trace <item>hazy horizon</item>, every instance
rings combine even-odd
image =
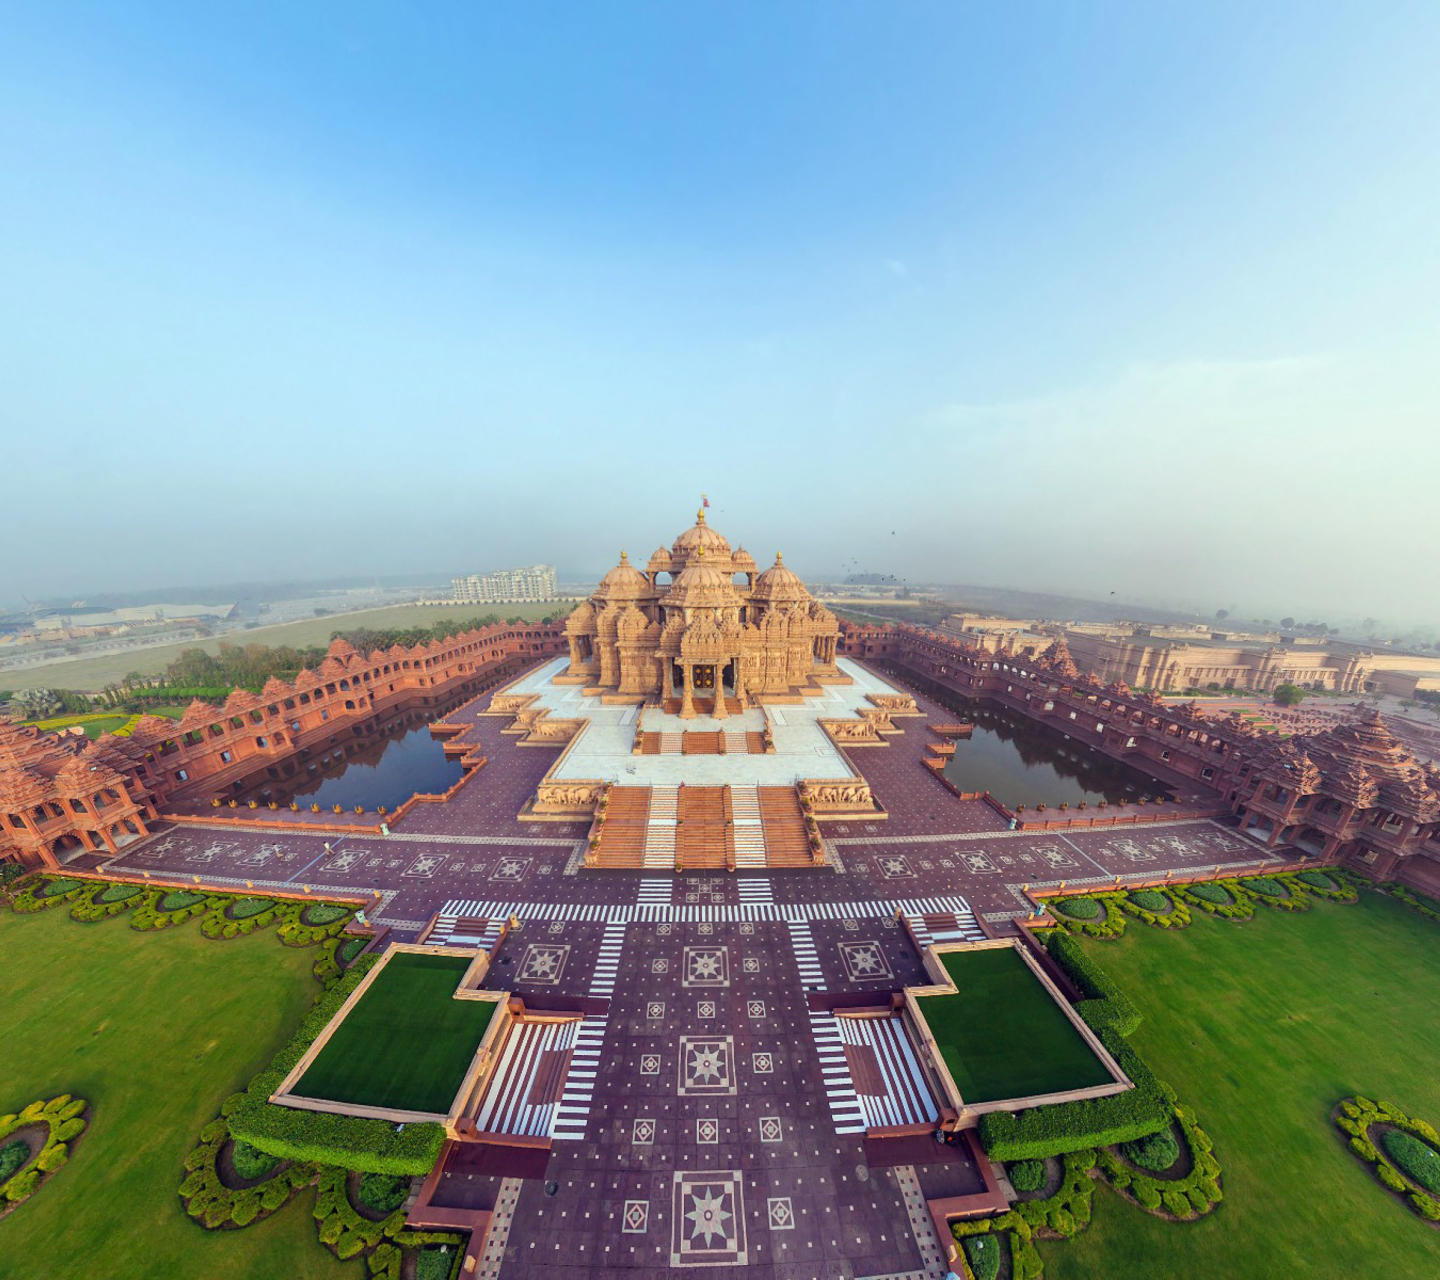
[[[605,565],[670,544],[708,492],[713,524],[767,565],[779,549],[804,577],[847,571],[1238,613],[1440,625],[1427,574],[1439,546],[1430,511],[1439,455],[1435,122],[1440,93],[1430,64],[1440,10],[1417,2],[1319,12],[1305,4],[979,9],[931,4],[385,10],[337,6],[210,8],[57,4],[9,13],[1,55],[0,276],[13,303],[0,318],[0,414],[9,479],[0,601],[199,583],[476,571],[529,562]]]

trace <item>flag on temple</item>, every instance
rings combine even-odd
[[[702,507],[708,508],[710,504],[707,496],[702,495]]]

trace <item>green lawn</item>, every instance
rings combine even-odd
[[[185,1157],[225,1096],[243,1085],[292,1034],[319,989],[309,972],[315,951],[282,947],[271,931],[227,942],[205,940],[194,923],[159,934],[136,934],[124,917],[94,925],[76,924],[61,907],[31,917],[0,912],[0,1111],[13,1110],[37,1098],[68,1092],[92,1101],[92,1122],[68,1165],[30,1201],[0,1222],[0,1279],[169,1280],[176,1278],[255,1280],[363,1276],[360,1264],[340,1264],[317,1240],[309,1190],[270,1220],[239,1231],[207,1232],[186,1218],[177,1195]]]
[[[294,1087],[294,1093],[302,1097],[446,1115],[497,1006],[493,1001],[455,1000],[454,992],[469,963],[470,957],[399,952],[391,958]]]
[[[1346,1277],[1440,1275],[1440,1233],[1389,1197],[1337,1139],[1327,1116],[1337,1099],[1355,1093],[1393,1102],[1418,1117],[1440,1124],[1440,929],[1392,901],[1367,892],[1358,906],[1317,903],[1312,912],[1298,915],[1261,908],[1250,923],[1238,924],[1201,915],[1187,931],[1164,932],[1132,925],[1123,940],[1086,944],[1142,1010],[1145,1021],[1130,1041],[1197,1112],[1223,1166],[1224,1204],[1199,1224],[1173,1225],[1145,1215],[1106,1190],[1097,1190],[1092,1228],[1070,1242],[1042,1245],[1047,1280],[1102,1276]]]
[[[1111,1083],[1111,1075],[1014,948],[1004,947],[941,954],[942,963],[959,992],[953,996],[923,996],[919,1002],[962,1099],[975,1104]]]

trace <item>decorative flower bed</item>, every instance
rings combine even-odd
[[[86,1129],[87,1102],[64,1094],[51,1099],[34,1101],[17,1113],[0,1115],[0,1216],[4,1216],[33,1195],[68,1162],[72,1145]]]
[[[1118,937],[1125,932],[1126,921],[1121,909],[1127,896],[1122,893],[1106,893],[1081,896],[1052,898],[1044,904],[1052,911],[1058,922],[1071,931],[1098,938]]]
[[[1191,913],[1183,902],[1158,889],[1149,888],[1130,891],[1122,900],[1122,906],[1126,911],[1152,926],[1162,928],[1185,928],[1191,923]]]
[[[1179,899],[1212,915],[1239,921],[1247,920],[1253,917],[1255,896],[1247,891],[1234,880],[1228,880],[1223,882],[1201,881],[1174,887],[1173,891]]]
[[[1440,1138],[1430,1123],[1411,1117],[1395,1105],[1358,1095],[1342,1100],[1331,1114],[1336,1127],[1347,1136],[1350,1152],[1370,1166],[1378,1182],[1397,1197],[1403,1198],[1414,1212],[1432,1222],[1440,1222]]]

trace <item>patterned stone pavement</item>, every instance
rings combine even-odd
[[[894,913],[972,910],[994,933],[1022,911],[1020,885],[1066,882],[1081,886],[1266,860],[1266,851],[1225,823],[1192,821],[1074,832],[1016,833],[984,803],[960,801],[919,762],[929,736],[919,718],[886,745],[850,751],[890,816],[884,820],[824,824],[833,867],[771,873],[662,875],[582,869],[583,825],[517,822],[517,812],[556,757],[553,749],[515,746],[499,718],[480,715],[489,693],[444,718],[473,722],[464,739],[483,744],[490,762],[446,804],[421,805],[390,835],[327,837],[176,826],[129,846],[107,869],[233,884],[377,894],[375,915],[406,940],[437,912],[521,917],[491,968],[489,985],[537,1000],[609,999],[590,1025],[601,1051],[594,1080],[568,1086],[561,1107],[577,1141],[557,1139],[542,1177],[502,1178],[480,1167],[456,1166],[440,1193],[456,1205],[504,1205],[507,1233],[487,1250],[485,1275],[655,1277],[694,1267],[711,1276],[819,1277],[940,1276],[946,1268],[924,1215],[921,1188],[971,1186],[976,1176],[953,1147],[909,1152],[906,1164],[872,1167],[856,1125],[853,1086],[822,1057],[823,1014],[812,1018],[812,993],[887,995],[924,977],[918,957]],[[947,713],[920,700],[931,718]]]

